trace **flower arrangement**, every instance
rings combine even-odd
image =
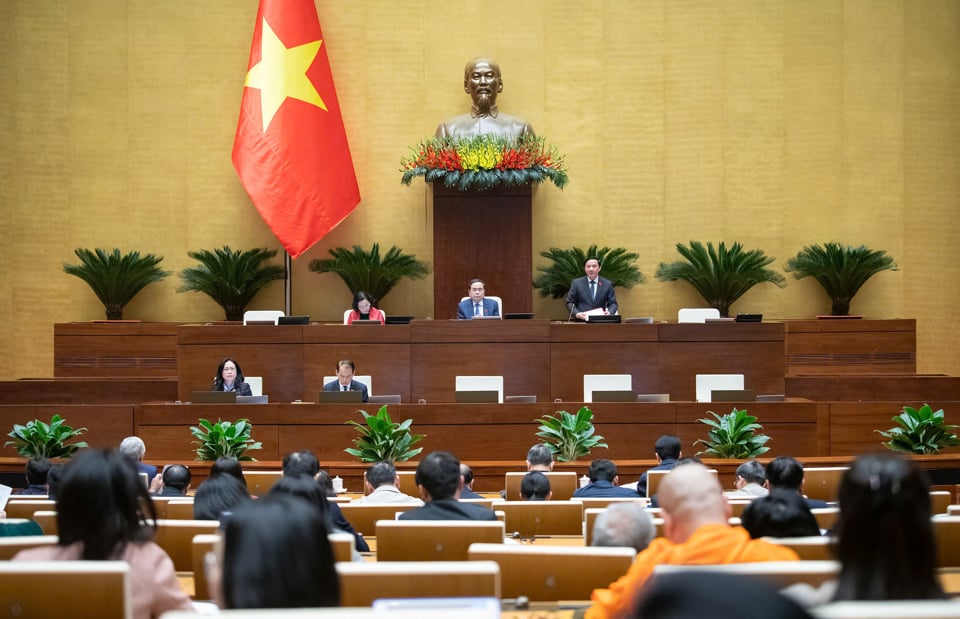
[[[448,187],[455,187],[461,190],[486,189],[502,185],[520,185],[528,183],[540,183],[549,178],[561,190],[569,180],[564,159],[552,145],[548,145],[543,138],[532,136],[523,136],[516,138],[507,138],[491,135],[481,135],[468,138],[429,138],[411,149],[412,155],[401,160],[402,183],[409,185],[415,176],[423,176],[426,182],[441,182]]]

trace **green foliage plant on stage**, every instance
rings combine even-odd
[[[593,424],[593,412],[587,407],[581,407],[575,415],[571,414],[566,411],[557,411],[556,416],[546,415],[534,421],[540,424],[537,436],[544,439],[544,443],[551,452],[556,460],[564,462],[576,460],[581,457],[589,455],[593,448],[608,448],[603,436],[595,434],[595,428]]]
[[[171,272],[161,270],[158,266],[164,257],[151,254],[141,256],[139,252],[133,251],[122,255],[119,249],[115,248],[110,252],[100,248],[92,250],[77,247],[74,252],[80,260],[80,264],[64,264],[63,269],[66,273],[78,277],[87,283],[100,301],[104,304],[107,320],[121,320],[123,316],[123,309],[141,289],[152,283],[160,281],[168,276]]]
[[[228,245],[211,251],[204,250],[188,252],[188,256],[198,261],[200,265],[185,269],[180,274],[182,285],[178,288],[178,292],[194,291],[206,294],[224,310],[226,321],[242,321],[244,311],[258,292],[271,284],[274,280],[283,279],[285,270],[280,266],[263,264],[276,256],[277,250],[258,248],[247,250],[232,250]]]
[[[831,314],[837,316],[848,316],[851,301],[863,285],[874,275],[885,270],[899,270],[895,260],[883,250],[872,250],[863,245],[856,247],[835,242],[829,242],[822,245],[805,246],[797,255],[787,261],[784,268],[785,272],[792,272],[795,278],[813,277],[823,288],[831,300]]]
[[[550,260],[551,264],[536,268],[540,273],[534,278],[533,285],[543,297],[551,297],[555,299],[565,298],[574,279],[584,276],[584,264],[588,258],[597,258],[601,266],[600,276],[610,280],[615,287],[629,288],[645,282],[645,278],[636,265],[637,253],[628,252],[625,248],[619,247],[612,249],[608,247],[598,248],[595,244],[589,246],[586,251],[575,246],[569,249],[563,249],[552,247],[548,250],[540,252],[541,256]]]
[[[760,283],[772,283],[782,288],[786,279],[775,271],[766,267],[775,260],[771,257],[767,257],[761,249],[743,250],[741,243],[734,243],[728,248],[723,241],[715,248],[712,242],[705,244],[691,240],[689,247],[677,242],[676,249],[685,260],[659,264],[656,274],[657,279],[664,282],[682,280],[692,285],[708,305],[717,309],[724,318],[728,316],[731,305],[752,287]]]
[[[414,254],[404,254],[400,248],[392,246],[381,259],[379,243],[374,243],[372,249],[368,251],[355,244],[351,250],[341,247],[330,249],[329,253],[334,257],[327,259],[313,259],[308,266],[310,271],[319,274],[331,272],[339,276],[351,291],[351,299],[360,290],[365,291],[369,297],[373,306],[378,307],[385,296],[402,278],[423,279],[430,273],[429,265],[416,259]]]
[[[213,423],[205,419],[198,419],[199,427],[190,427],[191,434],[195,439],[197,460],[202,461],[214,461],[221,457],[233,458],[242,461],[256,461],[253,457],[245,454],[249,451],[262,449],[262,443],[252,440],[252,426],[247,419],[240,419],[235,422],[219,420]]]
[[[365,462],[399,462],[406,461],[420,453],[423,447],[413,448],[415,444],[421,441],[425,435],[411,433],[412,418],[399,423],[393,421],[388,414],[387,405],[383,405],[374,416],[362,410],[357,411],[363,416],[364,424],[349,419],[346,423],[353,426],[358,435],[354,440],[355,448],[346,448],[345,452]]]
[[[426,182],[433,182],[464,191],[471,190],[484,190],[500,186],[511,186],[541,183],[548,179],[561,189],[568,183],[568,173],[564,158],[552,145],[548,145],[543,138],[528,136],[509,138],[486,134],[467,138],[441,137],[430,138],[411,148],[411,155],[401,159],[402,184],[410,185],[414,177],[423,176]]]
[[[891,419],[899,425],[886,431],[874,430],[889,440],[882,444],[892,451],[913,454],[938,454],[943,448],[960,445],[960,440],[954,432],[958,427],[957,425],[944,425],[945,418],[943,409],[933,411],[931,406],[925,403],[918,410],[905,405],[901,413]]]
[[[740,410],[733,408],[731,413],[721,416],[712,411],[707,411],[714,419],[702,418],[697,421],[710,427],[707,439],[698,439],[693,445],[701,444],[706,448],[696,454],[719,458],[740,459],[754,458],[770,450],[765,445],[771,437],[761,434],[756,434],[756,430],[760,430],[764,427],[758,423],[756,417],[748,414],[747,410]]]
[[[6,442],[4,446],[13,446],[20,456],[31,458],[71,458],[78,449],[89,447],[86,442],[80,441],[69,443],[67,442],[80,436],[88,428],[81,428],[75,429],[70,426],[58,415],[54,414],[49,423],[38,420],[29,421],[24,425],[14,424],[12,431],[6,435],[14,439]]]

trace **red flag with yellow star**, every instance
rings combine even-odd
[[[260,0],[233,151],[232,159],[241,181],[264,220],[290,255],[297,258],[346,218],[361,199],[314,0]]]

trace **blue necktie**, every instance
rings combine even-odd
[[[480,316],[481,314],[480,306],[479,302],[474,304],[475,310],[474,315],[476,316]]]
[[[591,300],[595,300],[596,292],[596,280],[592,280],[589,282],[590,286],[591,296]]]

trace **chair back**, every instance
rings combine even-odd
[[[270,489],[282,476],[282,470],[264,471],[256,471],[244,470],[243,475],[246,482],[249,493],[254,496],[265,496]]]
[[[587,600],[595,588],[604,588],[625,574],[635,559],[636,553],[634,549],[625,547],[615,548],[491,544],[490,544],[472,544],[469,550],[470,561],[495,561],[500,567],[503,598],[525,596],[532,601]]]
[[[206,571],[206,557],[208,553],[213,552],[220,537],[220,533],[204,533],[194,535],[191,541],[191,558],[194,583],[194,600],[208,600],[212,599],[212,593],[209,588]]]
[[[771,537],[765,537],[764,540],[794,550],[802,561],[816,560],[819,561],[834,560],[834,555],[832,549],[834,539],[829,536],[808,536],[804,537],[779,538]]]
[[[0,561],[7,561],[11,559],[20,551],[28,548],[32,548],[40,546],[48,546],[57,544],[59,538],[55,535],[17,535],[19,536],[0,537]]]
[[[504,400],[503,391],[503,376],[455,376],[455,391],[498,391],[498,402],[502,404]]]
[[[194,519],[194,501],[191,499],[185,500],[173,501],[168,502],[166,506],[166,519],[181,520],[190,520]]]
[[[45,499],[21,499],[13,501],[8,501],[5,510],[8,518],[12,518],[32,520],[33,514],[37,511],[47,511],[56,509],[56,500]]]
[[[72,561],[10,562],[0,562],[0,589],[3,593],[3,616],[30,617],[70,617],[74,619],[99,619],[106,617],[129,619],[133,617],[129,564],[123,561]]]
[[[553,501],[564,501],[571,500],[573,493],[578,488],[578,480],[576,472],[560,472],[548,471],[544,473],[550,482]],[[519,472],[507,472],[505,475],[506,501],[521,501],[520,489],[523,478],[527,473]]]
[[[773,561],[769,562],[743,563],[718,565],[657,565],[654,569],[654,576],[682,572],[695,572],[708,579],[711,574],[719,573],[734,574],[739,576],[759,578],[778,588],[783,588],[800,582],[817,587],[829,580],[834,580],[839,576],[840,564],[836,561]]]
[[[646,497],[653,497],[657,492],[659,484],[670,471],[668,470],[649,470],[647,473],[647,480]],[[719,472],[715,469],[709,469],[709,472],[717,476]]]
[[[960,516],[937,515],[931,519],[933,526],[937,550],[937,566],[943,568],[955,568],[960,567]]]
[[[952,501],[951,491],[931,491],[929,492],[931,503],[931,514],[934,515],[948,513],[948,507]]]
[[[415,478],[415,471],[398,471],[397,475],[400,481],[398,488],[402,493],[415,497],[420,497],[420,493]]]
[[[804,494],[810,498],[834,502],[838,500],[838,491],[841,479],[849,467],[804,467],[804,474],[802,490]]]
[[[715,308],[681,308],[678,312],[678,323],[705,323],[707,319],[716,319],[720,318],[719,310]]]
[[[588,403],[593,402],[593,391],[632,391],[632,375],[628,374],[585,374],[583,377],[583,402]]]
[[[835,507],[829,507],[825,508],[821,508],[811,509],[811,512],[814,516],[820,529],[824,530],[828,530],[833,528],[839,515],[839,508]]]
[[[809,609],[810,614],[817,619],[940,619],[960,617],[960,609],[956,600],[887,600],[883,601],[862,601],[834,602]]]
[[[250,387],[252,396],[263,396],[263,378],[260,376],[245,376],[244,380],[248,385]]]
[[[58,535],[57,511],[47,510],[34,512],[32,520],[40,526],[45,536],[46,535]]]
[[[497,521],[415,521],[381,520],[376,523],[377,561],[467,561],[470,544],[478,542],[503,543],[505,531],[504,523]]]
[[[395,520],[397,512],[404,512],[419,506],[412,504],[366,504],[348,503],[339,505],[343,515],[356,531],[366,536],[374,536],[376,532],[376,521],[381,520]]]
[[[744,390],[744,374],[696,374],[695,379],[696,402],[712,402],[712,392],[715,390]]]
[[[496,563],[489,561],[439,562],[379,562],[361,562],[337,563],[336,567],[340,581],[341,595],[341,605],[345,607],[356,607],[371,606],[376,599],[397,598],[474,597],[501,597],[500,569]]]
[[[534,538],[538,536],[569,535],[583,535],[583,507],[581,503],[573,501],[552,501],[507,501],[494,503],[494,509],[505,512],[505,525],[507,534],[519,533],[522,538]]]
[[[154,542],[162,548],[169,555],[172,560],[176,571],[191,571],[193,567],[193,537],[199,534],[212,534],[217,532],[219,528],[219,522],[215,520],[168,520],[158,520]]]
[[[285,315],[283,311],[275,310],[249,310],[244,312],[243,317],[243,324],[247,325],[252,322],[258,323],[263,322],[272,321],[275,326],[277,323],[277,319]]]

